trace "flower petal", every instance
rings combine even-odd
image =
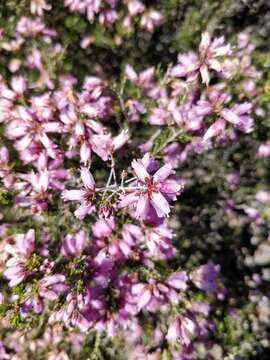
[[[85,187],[86,188],[90,189],[94,189],[95,185],[95,181],[92,175],[89,170],[85,167],[82,167],[81,170],[81,178]]]

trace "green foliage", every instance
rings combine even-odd
[[[26,264],[26,268],[30,271],[32,271],[38,269],[39,267],[42,263],[42,257],[37,254],[34,253],[28,260]]]
[[[10,205],[12,202],[12,194],[6,190],[5,189],[1,189],[1,186],[0,188],[0,205],[5,206]]]

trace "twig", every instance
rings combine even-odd
[[[176,130],[172,136],[168,138],[166,142],[163,144],[157,149],[153,152],[153,156],[157,155],[160,151],[161,151],[170,143],[182,133],[183,133],[183,130],[181,129],[177,131]]]

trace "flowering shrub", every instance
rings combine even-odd
[[[137,0],[64,0],[56,3],[48,0],[30,0],[19,3],[14,16],[7,20],[14,1],[2,6],[6,19],[0,22],[0,46],[3,57],[0,81],[0,270],[0,314],[1,318],[0,359],[47,359],[51,360],[82,359],[175,359],[246,359],[251,353],[261,355],[269,346],[269,232],[270,193],[267,188],[268,175],[266,163],[270,157],[268,104],[269,100],[269,62],[259,35],[254,39],[250,28],[223,37],[198,19],[193,23],[202,26],[180,47],[167,37],[169,57],[148,59],[150,53],[157,54],[151,44],[164,45],[164,31],[173,24],[181,24],[184,37],[187,18],[198,15],[198,7],[184,9],[184,2],[158,2],[157,6]],[[186,14],[182,22],[179,16],[181,11]]]

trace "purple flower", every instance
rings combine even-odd
[[[128,132],[127,130],[122,130],[119,135],[112,139],[110,135],[105,133],[101,134],[94,135],[92,138],[92,146],[93,150],[103,161],[107,161],[109,157],[110,156],[116,151],[122,147],[128,141],[129,137]]]
[[[92,213],[94,209],[93,201],[95,194],[95,181],[92,175],[88,169],[82,166],[81,171],[81,179],[83,183],[83,188],[80,190],[67,190],[63,191],[62,196],[65,201],[69,200],[72,201],[76,201],[80,202],[79,208],[75,211],[74,215],[79,219],[83,219],[86,215]]]
[[[191,277],[192,282],[200,289],[210,293],[214,293],[218,291],[217,278],[218,272],[217,267],[212,264],[213,263],[207,263],[209,264],[202,265],[197,269],[192,272]]]
[[[80,256],[84,250],[86,246],[86,235],[85,231],[82,230],[77,233],[73,235],[67,234],[69,235],[66,235],[62,243],[61,250],[61,254],[67,257],[73,257]]]
[[[173,321],[170,325],[168,329],[168,332],[166,337],[168,341],[172,343],[179,342],[184,345],[187,346],[191,343],[191,339],[197,334],[197,324],[195,320],[189,316],[179,315]]]
[[[182,189],[182,185],[170,176],[173,172],[171,165],[167,164],[162,167],[152,175],[147,171],[147,165],[149,162],[149,155],[145,155],[143,159],[139,160],[133,160],[132,165],[137,178],[129,189],[129,194],[122,196],[119,206],[120,208],[130,206],[136,206],[136,211],[135,216],[144,220],[152,207],[155,211],[156,215],[160,218],[162,218],[169,215],[170,209],[169,201],[176,199],[176,195],[179,195]]]
[[[252,104],[247,102],[240,104],[236,104],[230,108],[225,105],[230,101],[230,96],[227,94],[222,92],[222,86],[216,86],[211,87],[207,90],[206,95],[207,99],[202,99],[198,101],[196,108],[196,113],[203,116],[215,114],[219,117],[208,129],[204,135],[203,142],[207,141],[213,137],[215,137],[224,133],[227,122],[233,125],[245,133],[250,133],[253,129],[253,121],[249,114],[252,108]]]
[[[219,59],[231,53],[230,45],[224,45],[224,37],[217,38],[212,41],[208,32],[202,33],[201,41],[199,47],[199,57],[198,57],[192,53],[185,54],[178,57],[178,64],[171,69],[171,76],[182,77],[187,77],[189,81],[193,81],[197,76],[199,72],[203,81],[208,87],[210,80],[210,71],[213,70],[219,74],[222,70],[222,63]]]
[[[32,228],[25,234],[20,234],[16,235],[15,240],[15,244],[13,245],[7,244],[5,249],[8,253],[12,255],[12,256],[6,263],[7,268],[4,272],[4,276],[9,280],[9,286],[13,287],[21,283],[25,278],[28,274],[27,266],[27,262],[33,253],[35,249],[35,232]]]

